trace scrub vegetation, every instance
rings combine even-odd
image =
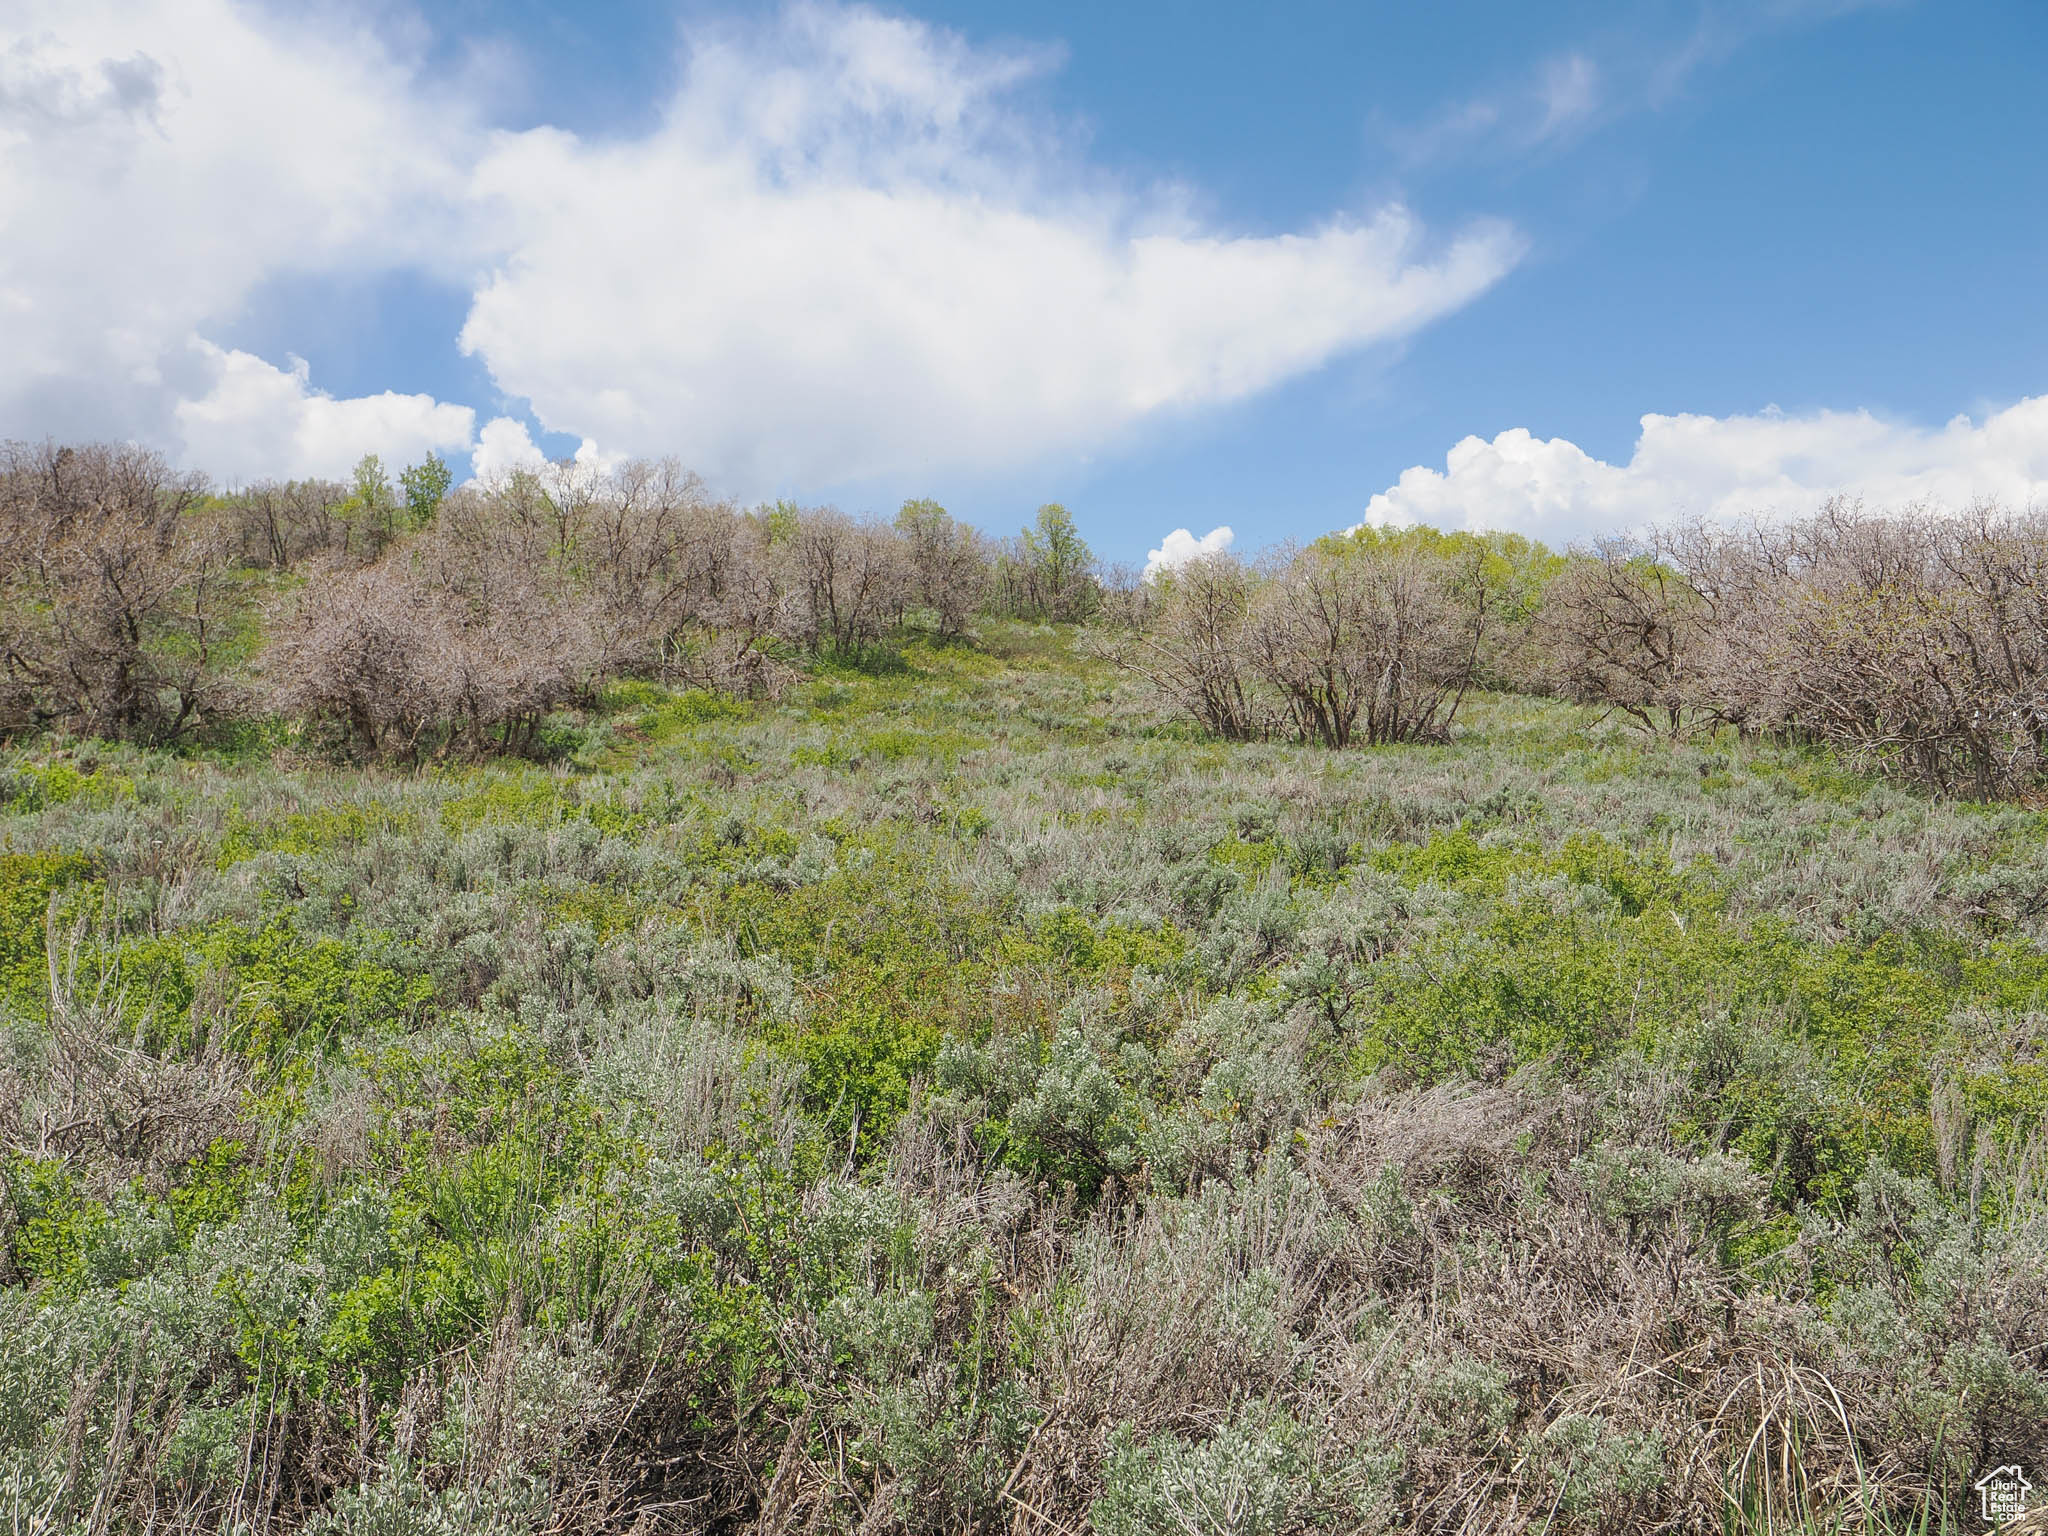
[[[1916,1531],[1973,1528],[1973,1478],[2048,1447],[2048,816],[2040,801],[2038,526],[1833,509],[1803,524],[1561,556],[1509,538],[1364,532],[1249,565],[1211,559],[1150,584],[1104,575],[1059,507],[999,545],[919,502],[885,526],[814,509],[725,507],[674,468],[549,472],[453,493],[433,468],[216,495],[130,449],[13,448],[0,468],[0,653],[0,1519],[13,1531],[654,1532]]]

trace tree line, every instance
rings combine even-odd
[[[743,510],[672,461],[634,462],[605,472],[565,462],[458,488],[438,458],[391,476],[373,456],[348,481],[265,482],[219,494],[151,451],[126,445],[10,444],[0,449],[0,733],[47,727],[164,744],[226,720],[269,714],[301,721],[348,755],[402,758],[531,748],[548,713],[591,700],[607,681],[632,675],[748,696],[774,695],[810,657],[866,658],[914,631],[953,640],[980,614],[1074,623],[1097,616],[1105,601],[1104,575],[1064,507],[1048,503],[1014,539],[991,540],[931,500],[909,500],[891,522],[786,502]]]
[[[2048,515],[1981,504],[1954,516],[1919,507],[1879,512],[1837,499],[1807,518],[1733,526],[1695,522],[1559,553],[1517,535],[1362,529],[1250,560],[1211,554],[1148,582],[1100,565],[1063,507],[1050,503],[1014,538],[992,540],[930,500],[909,500],[891,521],[787,502],[742,509],[671,460],[601,470],[565,462],[458,488],[437,458],[390,475],[373,456],[347,481],[266,482],[222,493],[132,445],[0,445],[0,733],[47,728],[165,743],[226,721],[268,715],[299,721],[338,752],[366,758],[531,750],[549,713],[592,700],[608,680],[635,676],[751,697],[774,695],[813,658],[874,659],[912,633],[957,640],[980,615],[1091,624],[1099,649],[1199,728],[1230,740],[1284,736],[1334,747],[1442,739],[1475,687],[1557,695],[1608,710],[1672,740],[1725,729],[1823,744],[1945,793],[2021,793],[2048,775]]]
[[[1723,730],[1819,744],[1938,791],[1986,797],[2022,793],[2048,777],[2048,514],[2012,512],[1987,501],[1952,516],[1922,506],[1882,512],[1836,498],[1809,517],[1732,526],[1692,522],[1559,554],[1515,535],[1359,530],[1251,564],[1222,553],[1175,571],[1154,595],[1146,622],[1112,647],[1119,661],[1151,681],[1189,720],[1228,739],[1282,735],[1333,745],[1442,739],[1467,691],[1477,686],[1562,696],[1614,712],[1674,741]]]

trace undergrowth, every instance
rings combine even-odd
[[[2038,811],[1932,800],[1806,753],[1723,738],[1666,747],[1558,702],[1475,696],[1449,742],[1348,751],[1195,741],[1055,627],[989,624],[976,644],[913,642],[888,664],[829,666],[773,702],[617,684],[589,714],[550,721],[552,762],[396,771],[323,768],[275,744],[179,755],[87,741],[14,747],[0,775],[0,1518],[35,1530],[646,1531],[1968,1530],[1977,1473],[2048,1449],[2048,863]]]

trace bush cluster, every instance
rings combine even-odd
[[[1148,581],[1101,570],[1064,507],[1048,504],[1016,539],[993,542],[928,500],[910,500],[891,523],[786,503],[746,510],[721,501],[672,461],[600,469],[567,461],[457,489],[434,458],[390,478],[373,456],[348,483],[266,483],[220,495],[135,447],[9,445],[0,457],[0,731],[48,727],[162,743],[240,719],[293,721],[359,758],[536,751],[555,712],[590,705],[609,682],[635,677],[751,698],[777,695],[815,658],[873,665],[917,632],[957,640],[978,616],[1096,622],[1103,651],[1205,731],[1237,741],[1283,736],[1333,747],[1444,739],[1472,687],[1553,693],[1613,710],[1672,740],[1718,729],[1827,746],[1939,791],[1987,797],[2024,792],[2048,772],[2048,523],[1982,504],[1957,517],[1832,502],[1812,518],[1734,528],[1691,524],[1559,555],[1515,536],[1361,529],[1253,563],[1214,554]]]
[[[1523,621],[1531,569],[1547,561],[1547,552],[1520,539],[1386,535],[1363,529],[1251,567],[1230,554],[1207,555],[1169,574],[1141,624],[1111,652],[1123,666],[1144,676],[1193,720],[1227,739],[1242,740],[1282,735],[1335,747],[1444,738],[1468,689],[1498,672]]]
[[[1884,515],[1837,500],[1809,519],[1737,529],[1691,526],[1669,530],[1640,546],[1614,545],[1570,564],[1545,602],[1543,622],[1561,684],[1571,696],[1617,707],[1674,735],[1726,723],[1749,732],[1826,744],[1935,789],[1987,797],[2027,788],[2048,771],[2048,517],[2011,514],[1986,503],[1954,517],[1915,507]]]
[[[608,681],[641,677],[755,698],[780,692],[807,656],[868,662],[913,632],[958,638],[976,614],[1075,621],[1098,611],[1105,593],[1095,560],[1064,508],[1048,504],[1015,540],[992,542],[929,500],[908,501],[892,523],[784,503],[744,510],[717,499],[672,461],[604,470],[567,461],[456,489],[437,458],[403,470],[396,488],[374,456],[359,464],[353,482],[270,482],[211,496],[202,477],[173,474],[160,456],[131,446],[6,445],[0,457],[0,731],[54,725],[85,734],[164,742],[240,718],[295,721],[359,758],[532,751],[551,712],[591,702]]]
[[[0,712],[0,731],[61,722],[87,734],[168,740],[221,701],[225,684],[217,659],[229,558],[219,527],[200,510],[204,482],[173,472],[159,454],[104,446],[68,448],[0,444]]]
[[[1613,710],[1674,741],[1729,726],[1746,736],[1820,744],[1935,790],[1987,798],[2028,790],[2048,769],[2048,518],[1980,505],[1954,517],[1915,507],[1884,515],[1836,500],[1810,518],[1741,527],[1686,525],[1559,555],[1511,537],[1362,530],[1258,567],[1218,554],[1174,571],[1114,654],[1206,730],[1237,741],[1279,733],[1332,745],[1440,738],[1475,683],[1564,696]]]

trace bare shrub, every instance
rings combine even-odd
[[[1160,583],[1149,624],[1132,629],[1110,652],[1123,666],[1141,674],[1184,714],[1225,739],[1241,740],[1264,736],[1272,725],[1272,712],[1253,667],[1247,634],[1257,580],[1237,558],[1222,553],[1195,560],[1168,574]]]
[[[788,548],[771,546],[770,523],[713,500],[697,477],[672,462],[630,464],[606,473],[571,463],[459,490],[442,501],[432,524],[362,570],[330,569],[310,583],[280,622],[266,662],[275,708],[335,728],[349,749],[364,756],[532,749],[546,714],[587,696],[607,678],[634,672],[751,696],[778,692],[788,670],[780,655],[788,642],[855,651],[879,641],[895,619],[902,567],[893,532],[826,513],[805,514],[787,531]]]
[[[1107,649],[1121,665],[1147,678],[1180,711],[1226,739],[1247,739],[1280,732],[1333,747],[1441,738],[1475,678],[1493,609],[1483,550],[1478,545],[1437,548],[1374,539],[1324,541],[1257,573],[1229,554],[1203,557],[1162,578],[1147,625]]]
[[[1699,679],[1711,612],[1681,572],[1646,550],[1614,539],[1572,559],[1548,586],[1533,629],[1543,679],[1573,701],[1614,708],[1646,727],[1678,740],[1703,713]]]
[[[1276,693],[1296,737],[1341,748],[1357,740],[1372,744],[1441,737],[1473,679],[1487,617],[1483,583],[1474,561],[1468,568],[1409,546],[1368,545],[1304,550],[1259,594],[1248,630],[1253,666]]]
[[[451,643],[447,628],[424,586],[394,567],[322,571],[276,624],[264,664],[271,681],[270,705],[281,713],[336,727],[349,748],[365,756],[416,753],[430,727],[442,717],[445,695],[435,675],[437,660]]]
[[[598,617],[604,671],[633,669],[656,663],[668,638],[687,626],[712,622],[743,576],[737,568],[746,557],[747,538],[734,509],[713,499],[701,479],[673,460],[627,463],[599,485],[585,512],[577,549]]]
[[[309,558],[345,551],[348,527],[340,512],[350,495],[347,487],[337,482],[319,480],[262,481],[224,498],[224,508],[236,560],[245,565],[287,572]]]
[[[584,696],[611,674],[659,667],[686,628],[721,625],[744,580],[734,568],[737,518],[705,497],[701,483],[672,465],[637,466],[606,476],[569,464],[546,476],[524,474],[447,497],[432,526],[357,575],[338,574],[310,585],[277,637],[270,660],[277,705],[291,713],[340,725],[354,750],[371,755],[460,748],[469,753],[532,749],[545,715]],[[744,680],[744,655],[720,658],[720,684]]]
[[[711,495],[699,477],[672,460],[630,462],[608,472],[566,462],[455,493],[437,518],[436,535],[457,549],[503,549],[497,561],[564,609],[552,621],[559,639],[568,610],[581,620],[579,664],[595,679],[638,672],[747,695],[774,692],[788,670],[775,656],[781,641],[808,637],[809,607],[790,601],[790,561],[770,549],[774,519],[747,515]],[[832,633],[878,635],[882,596],[860,590],[860,554],[827,541],[820,644]]]
[[[784,601],[762,530],[748,518],[733,524],[732,559],[724,571],[717,593],[696,604],[688,621],[671,629],[665,637],[660,662],[661,674],[672,680],[746,697],[776,697],[796,673],[784,655]]]
[[[1994,795],[2031,783],[2048,768],[2048,517],[2012,515],[1987,502],[1953,518],[1916,507],[1884,516],[1838,499],[1809,520],[1730,531],[1691,528],[1668,536],[1669,546],[1711,614],[1710,642],[1697,688],[1701,705],[1746,727],[1826,743],[1941,791]]]
[[[1148,623],[1155,611],[1159,590],[1155,583],[1146,580],[1141,567],[1120,560],[1105,567],[1099,575],[1099,604],[1093,617],[1094,623],[1112,629],[1138,629]]]
[[[2048,515],[2014,515],[1989,502],[1952,516],[1919,506],[1882,514],[1838,498],[1807,519],[1732,527],[1693,523],[1664,529],[1644,544],[1612,543],[1572,558],[1549,585],[1534,627],[1538,682],[1581,702],[1608,706],[1673,739],[1713,725],[1826,745],[1934,790],[1988,797],[2022,790],[2048,770]]]
[[[174,1171],[204,1153],[215,1140],[240,1128],[248,1076],[246,1061],[225,1041],[218,1007],[194,1006],[192,1037],[167,1050],[150,1010],[127,997],[98,961],[83,926],[66,934],[53,927],[47,939],[48,1030],[37,1042],[31,1069],[19,1079],[18,1092],[0,1099],[0,1147],[30,1159],[62,1158],[92,1170],[99,1189],[110,1197],[136,1179],[160,1194]]]
[[[517,540],[465,544],[459,520],[448,537],[432,539],[368,568],[328,571],[309,585],[279,624],[267,660],[273,706],[288,714],[338,727],[347,745],[360,755],[416,756],[429,749],[528,750],[535,744],[543,716],[586,692],[593,681],[598,648],[591,625],[569,595],[548,589],[544,573],[525,564]]]
[[[984,598],[989,576],[988,559],[981,536],[973,527],[957,522],[935,500],[906,500],[893,525],[902,542],[905,567],[904,601],[931,611],[941,637],[959,636]]]
[[[790,509],[774,543],[783,565],[791,632],[808,650],[856,654],[877,644],[902,611],[909,575],[900,542],[888,526],[854,520],[832,508]]]
[[[82,733],[167,741],[227,702],[229,695],[215,656],[227,618],[227,541],[213,520],[197,514],[205,481],[173,472],[160,454],[125,445],[33,446],[16,443],[0,448],[0,654],[13,708],[30,722],[59,723]]]

